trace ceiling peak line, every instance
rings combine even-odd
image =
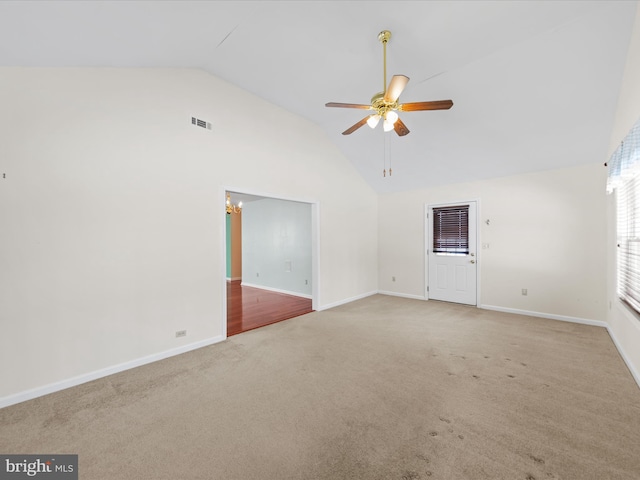
[[[221,40],[215,48],[216,49],[220,47],[228,38],[239,26],[241,24],[237,24],[234,28],[229,31],[225,37]]]

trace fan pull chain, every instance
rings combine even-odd
[[[387,149],[387,145],[386,134],[385,136],[383,132],[383,177],[386,177],[386,165]]]
[[[389,153],[390,147],[388,146],[387,151],[388,149],[388,155],[387,153],[388,158],[389,172],[389,176],[393,175],[392,174],[391,162],[391,158]],[[385,137],[388,144],[389,145],[390,143],[390,135],[386,135]]]
[[[383,173],[383,177],[386,177],[386,171],[387,173],[386,167],[388,162],[390,167],[389,152],[389,136],[383,133],[384,143],[384,153],[383,168],[384,166]],[[391,168],[389,168],[389,176],[391,176]]]

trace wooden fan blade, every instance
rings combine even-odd
[[[348,135],[352,133],[367,123],[368,118],[369,120],[369,115],[343,132],[341,133],[344,135]]]
[[[404,136],[411,132],[409,130],[399,117],[394,124],[394,129],[398,136]]]
[[[453,105],[452,100],[441,100],[439,101],[415,102],[410,103],[406,103],[398,106],[398,110],[403,111],[414,111],[435,110],[439,110],[450,109]]]
[[[409,80],[409,77],[402,75],[394,75],[391,80],[383,98],[384,102],[391,103],[396,102],[402,92],[406,86]]]
[[[335,107],[346,108],[365,109],[372,109],[371,105],[358,104],[342,103],[334,102],[330,102],[325,104],[326,107]]]

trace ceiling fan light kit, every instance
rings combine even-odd
[[[367,123],[369,126],[372,129],[376,127],[381,117],[379,114],[373,114],[368,117]]]
[[[450,100],[418,102],[398,104],[399,97],[409,81],[409,77],[402,75],[394,75],[387,87],[386,56],[386,46],[391,37],[391,31],[384,30],[378,34],[378,40],[383,44],[383,91],[372,96],[370,105],[330,102],[324,106],[329,107],[350,108],[372,110],[376,113],[369,115],[341,133],[348,136],[366,123],[372,128],[376,127],[380,119],[384,119],[382,129],[386,132],[394,130],[398,136],[406,136],[410,131],[399,117],[397,111],[407,111],[442,110],[451,108],[454,103]]]
[[[384,132],[388,132],[392,130],[394,130],[394,123],[387,119],[385,119],[385,120],[383,123],[383,130]]]

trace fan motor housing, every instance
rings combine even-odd
[[[392,110],[396,110],[398,106],[396,102],[389,103],[384,101],[384,96],[385,92],[377,92],[371,99],[371,103],[372,107],[376,110],[378,114],[382,116],[388,111]]]

